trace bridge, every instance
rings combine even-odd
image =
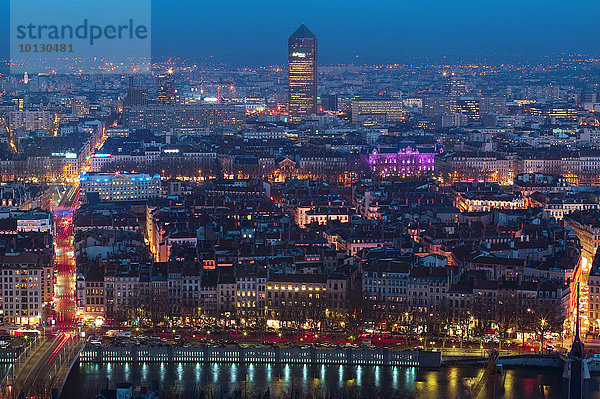
[[[69,373],[84,346],[84,340],[72,333],[60,333],[52,339],[40,338],[30,344],[8,371],[0,386],[0,398],[58,398]]]

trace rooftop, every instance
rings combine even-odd
[[[299,38],[316,38],[316,36],[308,29],[304,23],[290,36],[290,39]]]

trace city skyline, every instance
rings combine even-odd
[[[353,1],[278,3],[111,0],[92,3],[57,0],[36,3],[37,7],[11,0],[11,36],[10,73],[0,73],[0,359],[6,370],[0,382],[0,399],[211,398],[455,398],[512,397],[579,398],[594,396],[600,383],[600,55],[596,37],[598,3],[574,5],[548,0],[489,2],[431,0],[366,4]]]
[[[567,52],[600,55],[600,46],[593,40],[595,23],[592,16],[600,12],[600,4],[588,0],[576,7],[564,2],[529,1],[525,4],[515,1],[483,5],[471,0],[450,4],[434,0],[411,3],[381,2],[367,5],[357,2],[332,2],[323,7],[313,0],[303,4],[303,8],[292,8],[291,4],[267,3],[257,11],[255,5],[234,0],[227,5],[220,3],[203,4],[184,1],[173,3],[162,0],[152,1],[153,57],[158,58],[180,57],[193,60],[214,59],[225,63],[254,65],[285,64],[285,38],[302,22],[319,32],[322,63],[389,63],[418,60],[424,58],[438,60],[488,60],[492,61],[531,60],[547,54]],[[8,0],[3,0],[1,4],[0,57],[8,59]],[[556,15],[561,17],[560,29],[550,22]],[[259,12],[261,18],[247,18]],[[512,5],[521,11],[516,13]],[[290,11],[295,16],[289,19]]]

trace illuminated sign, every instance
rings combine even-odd
[[[54,157],[64,157],[70,159],[75,159],[77,158],[77,154],[73,153],[52,153],[51,155]]]
[[[164,153],[178,153],[180,152],[179,149],[166,149],[165,148]]]
[[[97,158],[107,158],[111,157],[111,154],[95,154],[94,157]]]
[[[306,53],[297,52],[293,52],[295,53],[292,53],[292,57],[304,58],[306,57]]]

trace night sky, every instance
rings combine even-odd
[[[212,56],[219,61],[248,65],[285,63],[287,38],[303,21],[318,37],[320,63],[366,63],[411,61],[418,57],[431,57],[435,60],[465,58],[469,60],[487,59],[493,61],[520,57],[534,59],[541,55],[566,51],[598,55],[600,51],[600,0],[508,0],[504,1],[444,0],[397,0],[393,1],[317,0],[289,1],[257,0],[253,1],[231,0],[204,1],[200,0],[153,0],[152,13],[153,55],[158,58],[177,56],[199,60]],[[0,25],[1,57],[8,58],[8,0],[0,0],[2,7]]]

